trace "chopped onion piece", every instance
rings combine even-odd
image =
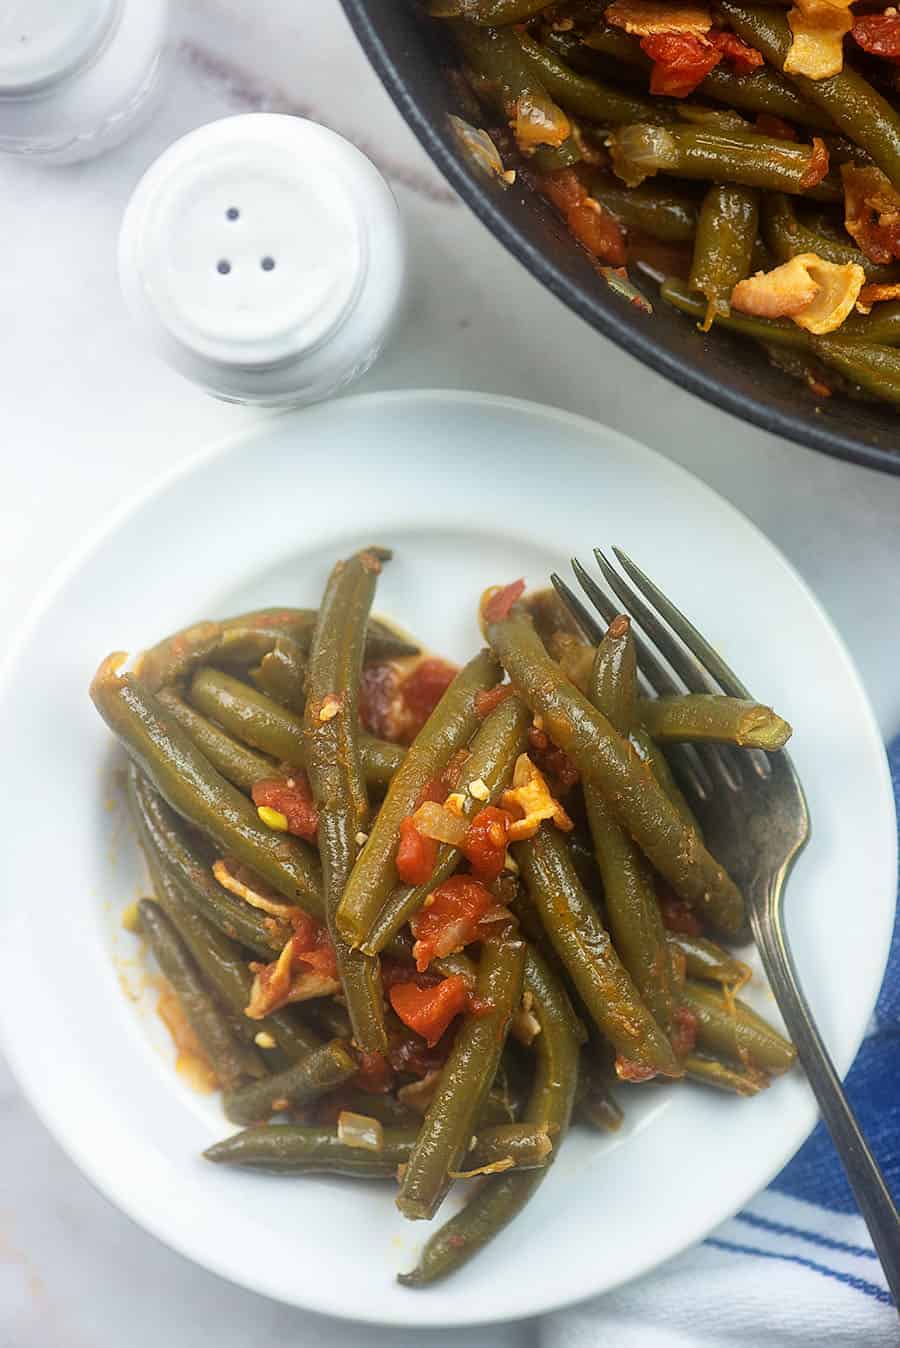
[[[459,846],[466,834],[468,827],[468,821],[451,810],[434,802],[426,801],[418,808],[413,816],[413,821],[417,830],[422,836],[455,846]]]
[[[380,1151],[383,1147],[383,1130],[381,1122],[375,1118],[343,1109],[338,1116],[337,1125],[338,1140],[348,1147],[373,1151]]]

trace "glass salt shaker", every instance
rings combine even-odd
[[[211,394],[230,401],[275,407],[313,402],[331,396],[367,370],[381,351],[401,304],[406,268],[405,236],[397,204],[383,176],[357,148],[331,130],[310,121],[286,115],[253,113],[221,119],[188,134],[165,151],[142,178],[125,211],[119,242],[119,274],[127,307],[160,357]]]
[[[0,152],[29,157],[40,163],[63,164],[90,158],[123,141],[152,109],[159,84],[168,17],[168,0],[0,0]]]

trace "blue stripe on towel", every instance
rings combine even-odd
[[[893,1304],[889,1292],[877,1285],[855,1275],[834,1269],[796,1254],[775,1252],[714,1237],[708,1237],[704,1243],[711,1246],[730,1252],[793,1263],[824,1276],[832,1278],[885,1304]]]
[[[855,1256],[876,1259],[877,1257],[873,1249],[859,1246],[819,1233],[769,1219],[750,1212],[738,1212],[735,1219],[775,1234],[803,1239],[823,1247]]]

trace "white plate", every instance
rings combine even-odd
[[[317,1179],[294,1181],[224,1171],[199,1159],[203,1147],[229,1131],[215,1098],[197,1096],[173,1073],[171,1047],[146,1001],[130,1002],[122,987],[139,990],[136,942],[117,925],[121,909],[141,890],[141,873],[116,788],[117,753],[87,697],[88,681],[100,658],[113,649],[135,650],[190,620],[269,603],[315,604],[332,559],[370,541],[392,545],[397,555],[380,582],[378,605],[436,649],[462,660],[477,646],[476,600],[486,584],[525,575],[534,586],[596,544],[619,543],[687,610],[754,691],[794,722],[792,752],[809,795],[814,835],[788,888],[790,926],[809,999],[840,1070],[847,1070],[872,1010],[888,950],[896,880],[894,811],[885,758],[871,711],[848,655],[816,601],[772,545],[736,511],[684,471],[612,430],[551,409],[503,399],[436,391],[349,399],[276,420],[191,462],[118,518],[73,560],[43,598],[15,650],[0,699],[7,775],[3,856],[8,869],[0,919],[0,1024],[13,1070],[48,1127],[101,1191],[167,1244],[219,1274],[283,1301],[339,1316],[406,1325],[459,1325],[535,1314],[610,1288],[695,1242],[765,1185],[801,1143],[815,1120],[813,1100],[799,1072],[749,1102],[717,1097],[695,1088],[644,1087],[627,1093],[627,1124],[615,1139],[576,1130],[527,1213],[454,1279],[422,1292],[396,1286],[394,1272],[411,1267],[429,1228],[401,1220],[387,1187]],[[770,995],[760,987],[757,1002],[772,1014]]]

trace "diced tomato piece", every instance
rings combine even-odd
[[[760,112],[755,119],[755,125],[760,134],[771,138],[797,141],[798,135],[796,128],[776,115],[766,112]]]
[[[881,13],[855,17],[851,31],[852,36],[856,43],[869,53],[894,61],[900,61],[900,14]]]
[[[480,719],[484,719],[504,701],[513,694],[513,686],[508,683],[502,683],[489,690],[479,690],[476,694],[474,703],[476,714]]]
[[[537,176],[534,182],[540,192],[547,197],[563,216],[571,232],[592,256],[603,262],[618,267],[626,262],[625,242],[618,222],[604,206],[591,195],[574,169],[563,169],[553,173]],[[500,618],[489,617],[486,609],[485,614],[487,621],[497,621],[507,616],[509,607],[514,600],[510,600],[505,613],[501,611]],[[501,591],[489,601],[489,606],[502,598],[506,591]],[[513,598],[518,599],[521,590]]]
[[[499,588],[492,593],[484,605],[483,610],[483,615],[485,622],[490,623],[504,621],[509,615],[511,608],[524,592],[525,588],[525,580],[521,578],[516,581]]]
[[[374,1094],[387,1093],[391,1088],[394,1077],[393,1069],[385,1055],[378,1052],[367,1052],[358,1050],[360,1064],[358,1072],[352,1079],[352,1084],[362,1090]]]
[[[707,35],[708,40],[732,66],[736,74],[747,74],[764,65],[764,58],[760,52],[745,43],[732,32],[720,30],[711,30]]]
[[[658,900],[663,923],[668,930],[687,935],[702,935],[703,929],[701,922],[685,902],[679,899],[666,888],[660,887],[658,891]]]
[[[433,711],[458,672],[457,667],[440,658],[427,658],[419,663],[416,667],[400,684],[400,693],[409,719],[407,730],[409,739],[414,738]]]
[[[395,862],[398,876],[405,885],[420,885],[425,883],[431,875],[438,856],[438,844],[436,840],[424,837],[417,829],[412,816],[407,816],[400,823],[400,839]]]
[[[690,95],[722,58],[722,53],[706,39],[692,34],[672,32],[647,35],[641,39],[641,48],[654,63],[651,75],[650,90],[652,94],[682,98]]]
[[[414,982],[398,984],[391,988],[389,995],[392,1007],[403,1023],[423,1037],[429,1047],[436,1045],[451,1022],[466,1007],[467,993],[466,982],[461,975],[453,975],[431,988],[420,988]]]
[[[446,956],[463,947],[478,937],[478,925],[481,919],[495,903],[493,896],[481,882],[467,875],[454,875],[437,887],[430,896],[429,903],[413,916],[410,925],[416,939],[413,952],[417,969],[425,971],[433,958]]]
[[[676,1009],[673,1018],[673,1025],[670,1039],[673,1050],[678,1058],[683,1058],[693,1051],[697,1040],[698,1021],[696,1015],[688,1008],[683,1006]]]
[[[292,939],[292,953],[294,961],[302,961],[318,972],[329,977],[337,977],[337,965],[334,947],[326,928],[306,913],[293,920],[294,932]]]
[[[416,808],[427,802],[433,802],[442,805],[448,793],[448,789],[441,778],[437,777],[427,782],[420,792],[416,800]]]
[[[287,819],[287,831],[308,840],[315,838],[318,824],[318,816],[306,774],[298,769],[290,778],[266,778],[255,783],[250,793],[255,805],[276,810]]]
[[[532,761],[545,776],[551,779],[554,794],[565,793],[580,781],[580,773],[571,758],[561,749],[553,743],[544,731],[532,726],[529,730],[528,735]]]
[[[487,806],[474,815],[459,849],[470,863],[474,875],[487,884],[496,880],[504,868],[507,844],[512,817],[508,812],[493,806]]]

